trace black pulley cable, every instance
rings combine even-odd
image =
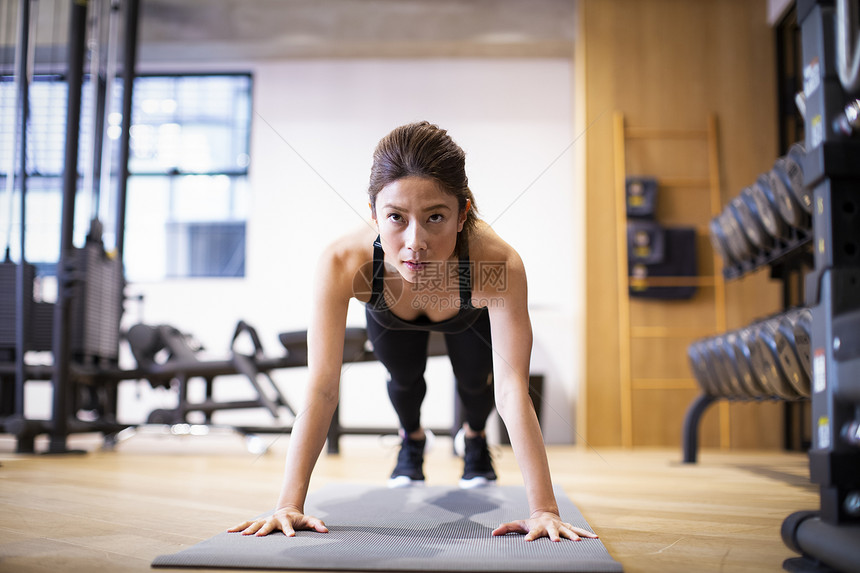
[[[90,205],[91,215],[90,219],[94,221],[98,219],[100,195],[96,181],[100,153],[98,131],[100,79],[101,44],[102,22],[102,0],[91,0],[90,4],[91,8],[89,22],[88,44],[89,62],[89,84],[91,116],[89,151],[90,151],[89,164],[84,171],[83,187],[90,195],[91,204]]]
[[[113,161],[113,140],[109,127],[104,126],[102,136],[102,146],[99,185],[100,207],[98,214],[99,218],[104,224],[109,234],[115,234],[116,225],[112,218],[111,208],[112,208],[111,178]],[[105,95],[104,116],[109,120],[114,103],[113,90],[116,75],[119,33],[120,4],[118,0],[110,0],[108,23],[107,48],[105,71]]]
[[[32,78],[33,56],[37,26],[36,1],[22,0],[19,4],[19,9],[17,21],[18,27],[16,39],[14,80],[15,78],[12,144],[9,166],[6,176],[6,198],[8,206],[8,216],[5,253],[6,260],[10,260],[14,215],[14,194],[16,183],[20,190],[20,264],[24,262],[25,208],[26,148],[26,131],[28,122],[29,96],[29,88]]]
[[[5,260],[9,261],[11,257],[12,232],[14,221],[14,191],[17,160],[18,139],[18,120],[17,93],[18,79],[13,71],[12,79],[15,87],[9,90],[3,89],[3,100],[0,104],[4,109],[12,109],[13,121],[9,123],[12,130],[11,138],[12,142],[9,154],[8,163],[5,167],[6,182],[4,201],[8,207],[4,210],[7,214],[6,229],[4,244]],[[11,61],[3,61],[3,69],[5,70],[13,67],[20,48],[17,43],[17,39],[10,27],[14,26],[13,9],[14,2],[4,3],[7,9],[4,15],[2,45],[13,45],[17,48],[11,52]]]

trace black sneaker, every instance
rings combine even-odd
[[[397,463],[392,473],[388,483],[388,487],[395,488],[418,486],[424,485],[425,477],[423,473],[423,469],[424,453],[427,439],[414,440],[404,436],[398,458]]]
[[[464,472],[459,484],[460,488],[467,489],[486,486],[495,483],[497,477],[493,467],[492,461],[485,437],[478,436],[473,438],[465,438],[464,468]]]

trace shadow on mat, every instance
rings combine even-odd
[[[440,495],[430,495],[424,490],[394,489],[374,489],[352,498],[331,499],[313,506],[330,528],[334,527],[343,530],[348,527],[356,530],[367,529],[383,531],[390,530],[393,537],[397,531],[404,531],[406,535],[427,534],[439,530],[469,531],[473,533],[492,532],[493,528],[472,521],[471,517],[498,509],[503,504],[500,500],[492,498],[490,493],[464,490],[449,490]]]
[[[397,490],[372,490],[353,499],[332,500],[315,505],[314,509],[327,514],[325,518],[330,532],[318,538],[325,543],[317,545],[284,547],[284,552],[297,559],[335,558],[339,556],[354,559],[359,555],[362,562],[405,557],[414,558],[432,558],[448,552],[461,542],[491,539],[494,528],[471,520],[473,516],[498,509],[502,504],[485,494],[472,491],[449,491],[434,497],[414,499],[412,492]],[[312,532],[297,532],[298,536],[319,536]]]

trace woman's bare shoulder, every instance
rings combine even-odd
[[[499,236],[490,225],[483,221],[478,221],[476,226],[469,236],[469,248],[471,260],[483,262],[515,263],[519,263],[520,259],[519,255],[514,248]]]
[[[373,242],[377,234],[376,230],[369,224],[340,236],[325,247],[321,256],[320,265],[321,280],[328,281],[336,281],[344,291],[360,299],[366,298],[359,293],[369,292],[372,277]]]
[[[515,249],[505,241],[486,223],[481,222],[470,236],[469,243],[470,259],[474,267],[473,284],[473,296],[478,298],[478,305],[485,306],[482,301],[501,296],[507,296],[513,293],[525,292],[526,286],[526,279],[522,259]]]

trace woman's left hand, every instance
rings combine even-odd
[[[525,541],[532,541],[541,537],[547,537],[553,541],[559,541],[563,538],[578,541],[583,537],[592,538],[598,538],[596,534],[581,528],[574,527],[569,523],[563,522],[558,515],[550,512],[542,512],[528,519],[515,521],[503,524],[493,531],[493,535],[504,535],[508,533],[526,534]]]

